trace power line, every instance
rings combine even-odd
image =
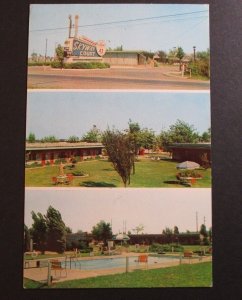
[[[152,17],[142,18],[132,19],[120,21],[116,21],[100,23],[90,24],[82,25],[78,26],[78,28],[91,27],[96,26],[107,25],[116,24],[120,24],[124,23],[141,21],[148,20],[164,18],[179,16],[186,15],[196,14],[206,12],[208,12],[208,10],[200,10],[202,11],[198,11],[186,13],[181,13],[177,14],[167,15]],[[30,30],[30,32],[46,31],[57,30],[65,30],[70,27],[58,27],[56,28],[50,28],[42,29]]]

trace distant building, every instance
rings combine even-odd
[[[60,159],[66,159],[67,161],[74,157],[78,158],[82,160],[86,158],[94,158],[97,156],[102,154],[102,149],[105,147],[100,143],[95,143],[79,142],[75,143],[65,142],[57,142],[53,143],[26,143],[26,164],[36,162],[43,164],[44,165],[47,163],[54,164],[55,160]]]
[[[88,61],[88,62],[93,61],[105,62],[111,65],[118,65],[129,66],[142,65],[146,64],[146,57],[142,53],[142,51],[124,51],[126,50],[118,51],[114,51],[112,50],[106,51],[106,45],[105,41],[101,40],[96,42],[82,35],[80,37],[78,34],[78,18],[77,14],[75,17],[74,34],[72,36],[72,20],[70,15],[69,18],[69,35],[68,39],[64,42],[64,62],[67,63],[83,62]]]
[[[200,164],[203,162],[204,158],[207,158],[208,161],[211,165],[211,143],[175,143],[168,146],[167,145],[168,150],[172,153],[172,159],[180,162],[185,161],[192,161],[196,162]]]

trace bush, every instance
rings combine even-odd
[[[177,175],[177,177],[189,177],[198,178],[202,178],[201,174],[192,170],[187,170],[185,171],[179,172]]]
[[[53,61],[52,63],[51,61],[51,67],[54,68],[62,68],[62,66],[61,62],[57,61]]]
[[[37,162],[34,162],[30,164],[26,164],[25,167],[27,168],[31,168],[40,167],[43,165]]]
[[[30,62],[29,61],[28,66],[49,66],[53,63],[49,62]]]
[[[98,62],[77,62],[75,63],[65,63],[64,66],[65,69],[97,69],[110,68],[110,65],[108,63]]]
[[[209,79],[209,66],[208,62],[202,60],[200,61],[196,61],[194,64],[194,62],[189,64],[189,67],[191,70],[192,75],[199,76],[197,75],[208,77]]]
[[[73,171],[72,174],[74,176],[83,176],[86,174],[81,170],[79,171]]]

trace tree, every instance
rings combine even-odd
[[[176,57],[179,58],[180,68],[181,71],[181,63],[182,59],[185,55],[185,53],[181,47],[178,47],[177,50]]]
[[[153,148],[155,144],[155,135],[153,130],[151,129],[145,128],[141,130],[139,134],[138,141],[139,145],[145,148],[146,149],[153,149]]]
[[[171,125],[167,133],[168,135],[168,139],[169,143],[194,143],[198,141],[199,140],[199,136],[197,132],[195,132],[193,125],[191,125],[185,122],[178,119],[174,125]]]
[[[144,230],[144,225],[142,224],[140,224],[133,229],[131,229],[137,233],[135,234],[138,234]]]
[[[130,185],[130,176],[131,172],[134,162],[134,149],[133,149],[129,134],[124,134],[117,130],[111,130],[109,129],[104,132],[103,137],[103,145],[105,146],[109,159],[112,163],[114,168],[122,179],[124,185],[126,188],[128,182]]]
[[[163,235],[165,236],[168,243],[172,242],[173,230],[170,228],[166,227],[162,232]]]
[[[64,49],[59,43],[55,51],[56,53],[57,60],[60,62],[61,68],[63,68],[64,62],[63,64],[64,60]]]
[[[57,138],[53,135],[49,135],[51,136],[47,136],[41,139],[41,141],[42,143],[47,142],[51,143],[60,141],[57,139],[59,138]]]
[[[128,124],[129,126],[129,131],[131,147],[133,148],[133,156],[134,154],[133,161],[133,174],[135,174],[135,157],[138,153],[138,152],[140,145],[138,142],[139,138],[140,129],[140,125],[136,122],[136,123],[131,121],[133,120],[130,119]]]
[[[26,252],[26,251],[30,251],[30,232],[27,226],[24,224],[24,247],[23,251]]]
[[[174,231],[173,231],[175,235],[179,235],[179,230],[177,226],[174,226]]]
[[[31,132],[30,132],[28,137],[27,140],[29,143],[34,143],[36,141],[35,134]]]
[[[83,136],[81,140],[87,142],[101,142],[102,137],[101,134],[100,130],[95,126],[97,125],[93,125],[93,128],[84,135]]]
[[[68,139],[68,142],[73,143],[75,143],[79,141],[79,138],[77,136],[73,135],[74,136],[70,136]]]
[[[38,54],[35,52],[34,51],[31,55],[31,58],[32,62],[37,62],[38,60]]]
[[[112,237],[112,231],[110,223],[105,223],[105,221],[101,220],[100,222],[95,225],[92,229],[92,234],[94,239],[98,241],[103,241],[106,246],[107,244],[107,240],[111,239]]]
[[[158,55],[159,57],[158,61],[164,63],[168,62],[167,61],[167,53],[165,51],[161,50],[159,52],[158,50]]]
[[[65,226],[65,229],[66,233],[72,234],[70,233],[72,233],[72,229],[71,228],[67,226],[66,228]]]
[[[201,140],[203,142],[211,142],[211,128],[208,128],[208,130],[202,133]]]
[[[47,237],[47,226],[45,217],[40,213],[36,213],[32,211],[31,214],[32,214],[32,218],[34,222],[31,229],[31,233],[33,240],[34,245],[35,243],[35,248],[39,250],[43,255],[46,249]]]
[[[205,224],[202,224],[200,228],[200,232],[199,232],[201,236],[201,244],[206,245],[208,245],[208,234]]]
[[[60,212],[51,206],[49,206],[46,216],[45,215],[46,221],[48,238],[47,239],[48,249],[51,251],[55,251],[59,253],[63,253],[65,251],[66,247],[66,228],[65,224],[62,219]]]

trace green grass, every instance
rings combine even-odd
[[[128,273],[104,276],[99,276],[94,278],[90,278],[78,280],[67,281],[53,284],[49,288],[135,288],[150,287],[148,288],[157,287],[210,287],[212,282],[212,262],[205,262],[206,263],[180,265],[173,267],[149,270],[138,270]],[[34,288],[35,284],[31,281],[26,280],[25,283],[26,288]]]
[[[135,163],[136,173],[131,175],[131,184],[127,187],[159,187],[186,188],[186,187],[178,183],[176,177],[177,170],[176,167],[177,163],[169,160],[152,161],[149,159],[143,159]],[[70,185],[64,185],[66,184],[58,185],[63,187],[70,186],[75,187],[79,186],[86,187],[124,187],[120,177],[114,169],[109,161],[105,160],[94,160],[92,161],[84,161],[77,164],[74,170],[77,171],[81,170],[90,175],[87,177],[76,177]],[[25,186],[46,187],[54,186],[51,181],[52,177],[57,176],[59,171],[59,167],[54,165],[55,166],[46,166],[42,168],[25,169]],[[196,188],[211,187],[211,169],[203,170],[202,169],[197,171],[202,175],[203,178],[196,181],[196,182],[192,187]],[[71,173],[71,170],[65,170],[65,173]]]

